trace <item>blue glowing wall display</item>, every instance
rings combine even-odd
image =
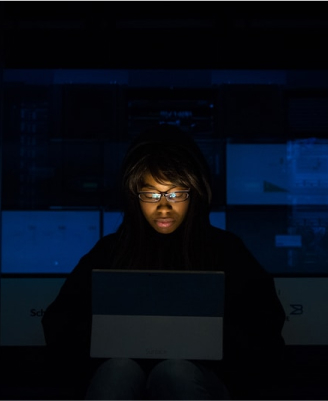
[[[226,220],[227,230],[237,234],[243,240],[245,244],[264,269],[272,273],[286,273],[290,272],[288,264],[288,247],[280,247],[276,246],[276,236],[283,236],[287,238],[288,232],[287,228],[288,212],[285,207],[259,206],[253,207],[247,206],[237,206],[226,211]]]
[[[287,142],[287,155],[289,163],[290,188],[291,194],[291,203],[299,205],[328,205],[328,141],[323,140],[319,140],[315,138],[309,138],[307,139]]]
[[[273,274],[279,275],[283,274],[302,275],[328,275],[328,206],[307,206],[265,206],[249,207],[237,206],[227,212],[227,229],[237,234],[244,240],[245,244],[265,269]]]
[[[227,144],[226,152],[227,184],[227,204],[231,205],[278,204],[287,204],[288,200],[289,190],[288,174],[289,168],[287,158],[287,150],[286,145],[280,144]]]
[[[234,205],[324,205],[328,203],[328,144],[314,139],[289,141],[285,144],[227,144],[226,152],[227,168],[227,205]]]
[[[109,211],[103,213],[103,235],[105,235],[113,233],[117,230],[123,219],[123,215],[122,212],[116,211]]]
[[[210,213],[210,223],[214,226],[220,228],[224,230],[226,229],[226,219],[225,212],[222,212],[214,211]]]
[[[291,269],[301,273],[328,273],[328,206],[315,206],[310,205],[306,206],[294,206],[289,214],[288,225],[288,231],[289,235],[297,239],[298,243],[290,248],[288,256],[288,264]],[[289,247],[289,244],[279,243],[276,242],[276,246],[284,246]]]
[[[81,257],[93,247],[100,237],[100,211],[3,211],[2,216],[2,273],[69,273],[75,266]]]

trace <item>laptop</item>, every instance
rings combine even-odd
[[[130,270],[101,270],[93,269],[92,274],[92,325],[90,355],[93,358],[189,359],[193,360],[221,360],[223,356],[223,334],[224,286],[225,277],[223,272],[202,271],[170,271]]]

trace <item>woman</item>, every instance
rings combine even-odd
[[[284,341],[281,335],[285,315],[276,293],[273,278],[263,269],[237,236],[231,233],[211,226],[209,218],[212,197],[209,168],[202,153],[190,136],[169,125],[159,125],[139,136],[131,145],[124,159],[122,169],[122,189],[123,221],[116,233],[105,236],[82,258],[67,279],[56,299],[47,309],[42,320],[48,349],[60,365],[65,358],[65,365],[79,372],[86,372],[86,399],[220,399],[253,397],[257,387],[275,380],[275,373],[283,358]],[[226,279],[224,323],[224,356],[222,361],[145,360],[114,359],[93,361],[89,358],[91,323],[91,270],[96,267],[106,269],[219,270],[225,272]]]

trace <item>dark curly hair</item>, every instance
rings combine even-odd
[[[114,258],[116,267],[120,268],[138,266],[141,262],[145,254],[147,243],[147,232],[149,232],[149,224],[144,217],[139,204],[138,193],[143,183],[144,173],[150,173],[158,183],[171,182],[177,186],[182,186],[190,188],[190,201],[188,211],[182,228],[184,264],[185,268],[192,269],[192,260],[196,260],[194,253],[197,248],[196,244],[200,244],[209,224],[209,214],[212,196],[209,167],[203,154],[190,134],[184,132],[176,126],[165,124],[161,124],[145,131],[136,138],[131,144],[122,163],[121,176],[122,207],[124,214],[122,223],[118,230],[118,243],[116,255]]]

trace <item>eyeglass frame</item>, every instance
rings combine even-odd
[[[180,203],[186,201],[190,196],[190,188],[186,190],[181,190],[169,192],[158,192],[146,191],[142,191],[138,192],[138,197],[142,202],[149,203],[156,203],[160,202],[163,196],[166,198],[167,202],[176,203]],[[184,193],[188,196],[183,200],[178,201],[174,200],[170,200],[169,197],[169,196],[174,193]],[[156,200],[153,200],[150,201],[144,200],[139,196],[142,194],[146,194],[144,193],[160,195],[160,197],[156,199],[157,198],[152,198]]]

